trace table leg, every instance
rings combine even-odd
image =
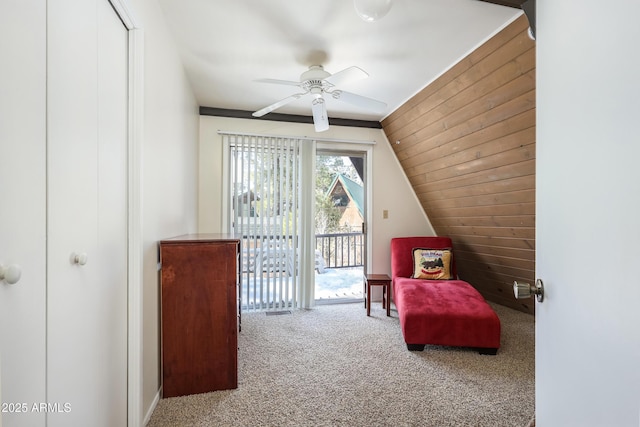
[[[369,283],[367,281],[367,291],[366,300],[367,316],[370,316],[371,300],[371,287]]]
[[[382,288],[382,307],[383,309],[386,308],[386,285],[383,285]]]
[[[390,291],[391,293],[390,284],[386,284],[384,287],[384,288],[386,291],[387,298],[386,299],[386,304],[387,316],[390,317],[390,302],[391,298]]]
[[[368,281],[365,279],[363,282],[364,302],[364,306],[366,310],[367,307],[367,298],[368,294],[367,291]]]

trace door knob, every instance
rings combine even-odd
[[[544,289],[542,280],[538,279],[537,278],[535,286],[531,285],[528,283],[522,283],[514,280],[513,286],[514,294],[516,299],[524,299],[529,298],[533,295],[535,295],[538,302],[543,302],[544,296]]]
[[[13,284],[17,283],[20,279],[21,275],[21,269],[19,265],[13,264],[6,267],[4,265],[0,265],[0,281],[5,280],[9,284]]]
[[[86,264],[88,260],[88,257],[86,253],[72,253],[71,256],[71,260],[73,264],[80,265],[82,266]]]

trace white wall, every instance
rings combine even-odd
[[[222,227],[222,163],[223,149],[222,138],[217,131],[227,131],[245,133],[310,137],[318,137],[318,143],[323,139],[340,140],[375,141],[372,152],[372,167],[369,184],[372,190],[370,231],[372,242],[372,253],[368,255],[371,263],[371,272],[380,273],[390,273],[390,238],[395,237],[417,235],[434,235],[433,230],[405,176],[382,130],[374,129],[331,126],[328,131],[316,134],[311,124],[288,123],[283,122],[202,116],[200,120],[199,197],[198,223],[200,232],[223,232]],[[383,210],[389,210],[389,219],[383,219],[382,215]],[[354,148],[363,148],[360,144]]]
[[[198,106],[176,50],[175,43],[166,26],[163,14],[156,0],[131,0],[132,8],[144,32],[144,140],[142,150],[142,209],[144,265],[143,278],[143,415],[148,414],[160,387],[159,295],[157,263],[157,242],[165,238],[197,231],[197,186]]]

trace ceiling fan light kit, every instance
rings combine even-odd
[[[322,95],[329,94],[335,99],[366,109],[381,112],[386,108],[386,103],[335,88],[335,87],[368,77],[367,73],[355,65],[334,74],[329,73],[320,65],[314,65],[301,74],[299,82],[271,79],[261,79],[256,81],[260,82],[300,87],[304,92],[294,94],[252,113],[253,117],[261,117],[289,103],[308,95],[312,96],[312,113],[316,132],[322,132],[329,128],[328,116],[325,101]]]
[[[377,21],[385,16],[391,8],[392,4],[392,0],[354,0],[354,7],[356,12],[360,18],[369,23]]]

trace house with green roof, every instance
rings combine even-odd
[[[334,205],[340,209],[341,215],[339,225],[350,231],[357,232],[362,230],[362,224],[364,221],[364,190],[362,185],[342,174],[337,174],[329,187],[327,194],[334,203]]]

